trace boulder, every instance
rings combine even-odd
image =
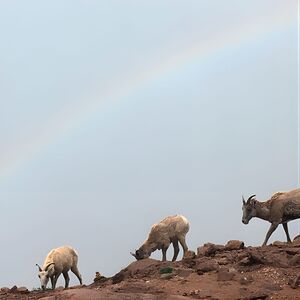
[[[188,250],[185,254],[183,258],[184,259],[195,259],[196,257],[196,255],[194,251]]]
[[[222,245],[216,245],[211,243],[207,243],[197,248],[197,257],[212,256],[213,256],[218,252],[219,252],[223,251],[225,247]]]
[[[209,262],[205,262],[199,263],[197,265],[197,273],[199,274],[218,270],[219,269],[219,265],[216,263],[212,261],[207,261]]]
[[[17,292],[20,293],[24,294],[29,293],[29,290],[25,287],[19,287],[18,289],[17,287]]]
[[[216,262],[220,265],[227,265],[231,263],[231,262],[228,257],[222,257],[216,260]]]
[[[121,270],[119,273],[115,274],[112,278],[112,283],[115,284],[122,282],[125,278],[125,271]]]
[[[229,240],[225,246],[225,250],[230,250],[228,251],[235,250],[239,250],[244,248],[244,243],[243,241],[235,240],[230,240],[230,242]]]
[[[272,244],[272,246],[283,247],[287,245],[287,243],[286,242],[278,241],[274,241]]]
[[[17,286],[13,286],[10,290],[11,293],[13,293],[17,292],[17,288],[18,290]]]

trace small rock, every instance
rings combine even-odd
[[[212,299],[212,297],[213,293],[211,291],[207,290],[199,290],[199,291],[198,295],[199,299]]]
[[[220,268],[218,272],[217,281],[231,281],[235,275],[235,273],[233,272],[229,272],[229,270],[225,268]]]
[[[271,292],[263,290],[259,290],[259,291],[254,292],[247,297],[247,299],[252,300],[259,300],[269,298],[267,297],[271,294],[269,293]]]
[[[218,258],[217,263],[220,265],[226,265],[230,263],[230,261],[227,257],[223,257],[219,259]]]
[[[295,256],[291,258],[289,262],[290,266],[296,266],[300,265],[300,254],[299,254],[295,255]]]
[[[183,279],[179,282],[183,285],[186,284],[188,281],[189,280]]]
[[[244,248],[244,242],[237,240],[230,240],[230,242],[229,240],[225,246],[225,250],[239,250]]]
[[[189,250],[185,253],[184,258],[185,259],[195,259],[196,257],[196,255],[194,251]]]
[[[202,272],[204,273],[218,270],[219,269],[219,265],[217,263],[213,262],[202,262],[204,263],[200,263],[197,265],[197,273],[199,274],[198,272]]]
[[[83,285],[78,284],[80,285],[75,285],[71,287],[68,288],[70,289],[78,289],[83,288]]]
[[[248,261],[247,265],[267,264],[266,258],[263,255],[263,254],[258,251],[256,251],[258,250],[253,248],[251,249],[247,249],[247,256],[249,261]]]
[[[174,277],[174,274],[170,273],[164,273],[162,274],[161,274],[160,278],[163,279],[169,280],[170,279]]]
[[[193,274],[193,270],[189,269],[176,269],[176,272],[178,276],[183,277],[188,277],[192,272]]]
[[[213,256],[218,252],[220,252],[224,250],[224,246],[220,245],[216,245],[211,243],[207,243],[197,248],[197,257],[209,256]]]
[[[270,291],[278,291],[282,289],[279,285],[271,282],[266,282],[262,285],[262,289],[263,288]]]
[[[19,293],[26,294],[24,293],[29,293],[29,290],[25,287],[19,287],[18,289],[17,287],[17,292]]]
[[[193,290],[189,292],[189,295],[193,296],[198,295],[199,295],[200,291],[201,290],[195,289],[197,290]]]
[[[252,283],[253,281],[253,277],[250,275],[246,275],[248,276],[242,276],[239,281],[241,285],[248,285]]]
[[[248,258],[250,257],[245,257],[239,261],[239,264],[242,265],[247,266],[245,265],[250,265],[251,263],[250,259]]]
[[[285,251],[285,252],[290,255],[295,255],[300,254],[300,252],[299,248],[288,248],[283,250]]]
[[[17,286],[13,286],[10,290],[11,293],[13,293],[17,292],[17,288],[18,290]]]
[[[95,276],[93,281],[95,282],[100,280],[102,276],[101,275],[99,272],[95,272]]]
[[[186,258],[182,260],[182,264],[186,267],[191,269],[195,269],[194,268],[196,265],[196,261],[197,260],[193,259]]]
[[[120,271],[120,272],[113,276],[112,281],[113,284],[116,284],[122,282],[125,278],[125,273],[124,271]]]
[[[239,272],[233,267],[231,267],[227,270],[231,273],[237,274]]]
[[[300,276],[295,277],[294,279],[290,279],[288,283],[291,287],[291,288],[295,289],[298,288],[299,282],[299,280]]]
[[[278,241],[274,241],[272,244],[272,246],[277,246],[280,247],[285,246],[288,244],[286,242]]]

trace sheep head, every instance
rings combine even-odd
[[[37,263],[36,265],[38,266],[39,270],[38,277],[40,278],[41,286],[42,289],[45,290],[48,283],[50,277],[53,276],[55,270],[54,269],[54,263],[51,263],[46,266],[45,270],[43,270]]]
[[[135,260],[139,260],[147,258],[151,255],[149,254],[142,249],[141,248],[137,250],[136,249],[135,253],[130,252],[131,255],[137,259]]]
[[[256,216],[256,203],[257,201],[253,198],[257,195],[253,195],[249,197],[247,201],[245,201],[244,197],[242,197],[243,201],[243,207],[242,205],[243,214],[242,221],[244,224],[248,224],[251,219],[251,218]]]

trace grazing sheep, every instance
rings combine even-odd
[[[45,260],[42,268],[37,264],[39,271],[39,277],[41,282],[41,286],[43,290],[45,290],[50,277],[53,290],[55,289],[56,283],[58,278],[62,273],[64,277],[65,281],[65,288],[69,287],[69,278],[68,271],[70,270],[76,275],[79,280],[80,284],[82,284],[82,278],[77,267],[78,257],[76,251],[72,248],[67,246],[63,246],[52,250],[49,252]]]
[[[264,202],[260,202],[255,199],[254,200],[255,194],[248,198],[247,202],[243,199],[243,213],[242,222],[247,225],[252,217],[256,217],[270,222],[271,224],[264,241],[263,246],[266,245],[268,240],[279,224],[282,224],[287,238],[287,242],[291,242],[288,230],[288,222],[292,220],[300,218],[300,189],[296,189],[291,191],[285,192],[278,192],[272,195],[270,199]]]
[[[185,239],[186,234],[189,230],[189,223],[187,219],[183,216],[179,215],[169,216],[164,219],[160,222],[153,225],[150,232],[147,240],[143,244],[135,253],[130,253],[138,260],[147,258],[156,250],[162,250],[162,261],[166,261],[166,252],[171,242],[174,248],[174,255],[172,261],[176,261],[179,251],[179,247],[178,242],[180,243],[183,249],[185,255],[188,250]]]

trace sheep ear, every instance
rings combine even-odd
[[[137,257],[135,253],[131,252],[130,253],[136,260],[137,258]]]
[[[40,273],[42,271],[41,267],[37,264],[36,265],[39,269]]]
[[[243,196],[242,197],[243,203],[245,206],[246,202]]]

